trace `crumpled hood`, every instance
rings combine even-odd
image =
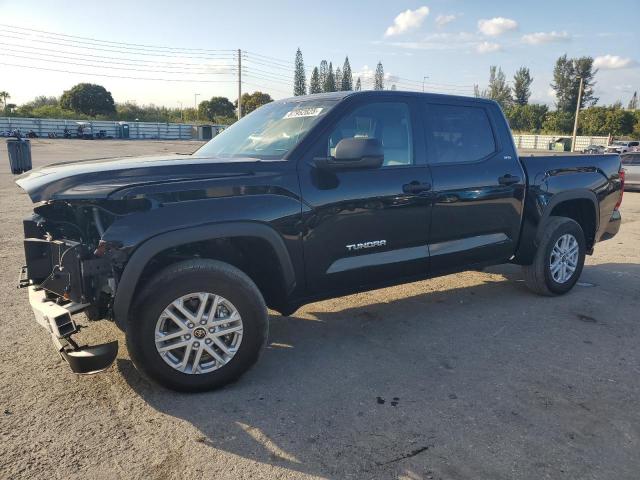
[[[204,158],[185,155],[111,158],[57,163],[31,171],[20,176],[15,182],[26,191],[33,202],[63,199],[106,199],[113,193],[121,189],[141,185],[251,175],[256,164],[266,162],[252,158]]]

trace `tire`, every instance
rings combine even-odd
[[[262,295],[252,280],[240,270],[229,264],[214,260],[196,259],[170,265],[153,277],[136,298],[134,308],[126,332],[128,350],[136,368],[151,379],[170,389],[185,392],[198,392],[216,389],[236,380],[256,362],[268,339],[268,318],[267,309]],[[170,327],[177,338],[164,339],[159,335],[168,335]],[[167,352],[161,353],[156,345],[156,338],[162,338],[158,342],[159,348],[172,348]],[[228,323],[220,325],[200,322],[220,322],[226,318],[230,319]],[[227,330],[237,330],[227,336],[216,336],[215,332],[220,335]],[[218,346],[221,341],[229,353],[225,354]],[[177,343],[189,343],[183,348],[174,348]],[[203,314],[198,317],[204,299]],[[240,316],[239,320],[232,315],[234,311]]]
[[[552,216],[548,219],[540,237],[537,250],[532,264],[523,266],[524,279],[528,288],[535,293],[546,296],[554,296],[564,294],[571,290],[579,278],[583,269],[586,252],[586,244],[583,230],[577,222],[569,218]],[[564,280],[560,274],[560,280],[554,277],[559,272],[554,273],[551,268],[552,260],[559,258],[556,254],[552,257],[554,247],[561,238],[569,239],[571,237],[576,240],[578,248],[574,271]],[[572,263],[567,259],[568,264]],[[570,268],[564,271],[568,272]]]

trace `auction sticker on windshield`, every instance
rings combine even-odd
[[[322,112],[323,108],[321,107],[314,108],[305,108],[297,109],[287,112],[283,118],[285,119],[303,117],[313,117],[317,116]]]

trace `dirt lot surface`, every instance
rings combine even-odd
[[[0,479],[136,478],[153,479],[321,478],[392,479],[638,479],[640,468],[640,193],[624,193],[622,230],[615,239],[599,244],[585,266],[580,285],[563,298],[542,298],[527,292],[517,266],[499,266],[484,273],[472,272],[311,304],[289,317],[272,316],[270,345],[258,364],[237,383],[217,392],[193,395],[176,394],[144,381],[131,365],[122,334],[109,322],[99,322],[84,330],[81,338],[90,342],[119,339],[121,347],[115,366],[95,376],[74,376],[54,350],[46,332],[34,322],[25,291],[15,290],[18,268],[23,262],[21,220],[32,208],[29,199],[13,182],[3,145],[0,174],[0,308]],[[36,140],[33,149],[36,166],[60,160],[194,150],[198,143]]]

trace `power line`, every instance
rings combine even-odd
[[[6,50],[16,51],[16,47],[18,47],[17,51],[21,51],[30,54],[39,54],[38,52],[42,51],[46,52],[63,53],[67,55],[72,55],[82,57],[90,57],[99,59],[120,60],[135,64],[146,63],[171,66],[175,65],[175,68],[182,68],[182,66],[208,66],[205,64],[201,63],[165,62],[152,60],[105,56],[103,55],[93,55],[85,53],[64,51],[56,49],[50,49],[42,47],[35,47],[31,46],[0,42],[0,46],[9,46],[13,48]],[[22,49],[36,50],[36,52],[26,52]],[[227,64],[235,68],[236,68],[236,64]],[[47,53],[46,55],[53,56],[57,55]],[[73,58],[71,57],[60,57],[63,58]]]
[[[70,45],[66,43],[56,42],[48,40],[39,40],[38,42],[44,43],[48,45],[56,45],[71,48],[94,51],[94,50],[119,53],[124,53],[143,56],[180,58],[203,59],[211,59],[211,60],[227,58],[233,59],[235,56],[228,54],[218,54],[217,57],[212,54],[195,56],[191,54],[187,55],[179,54],[176,52],[171,52],[169,53],[160,51],[156,53],[146,52],[136,52],[126,49],[101,48],[94,46],[89,47],[87,46],[82,46]],[[17,39],[13,36],[0,33],[0,37],[7,37],[13,40]],[[28,38],[22,40],[30,41]]]
[[[136,47],[142,47],[156,49],[164,49],[184,51],[220,52],[236,52],[232,49],[206,49],[182,47],[176,47],[152,45],[139,44],[123,42],[119,42],[97,39],[89,37],[85,37],[52,32],[5,24],[0,23],[0,27],[31,32],[35,32],[47,35],[36,35],[39,36],[52,36],[63,37],[85,41],[97,42],[109,44]]]
[[[115,75],[96,73],[73,71],[32,66],[33,65],[22,65],[3,62],[0,62],[0,65],[31,69],[45,71],[49,71],[62,73],[84,75],[135,80],[156,81],[188,83],[235,83],[235,80],[209,80],[187,79],[177,79],[157,78],[139,77]]]
[[[134,71],[152,73],[160,73],[179,74],[182,72],[152,69],[145,69],[121,67],[116,67],[108,65],[98,65],[91,63],[86,63],[70,62],[62,60],[52,60],[21,55],[16,55],[0,51],[0,56],[5,56],[46,62],[59,64],[58,63],[70,65],[78,67],[104,68],[108,68],[116,70]],[[233,74],[237,73],[233,71],[227,72],[205,72],[191,71],[188,73],[195,75],[209,75],[222,74],[227,75]]]

